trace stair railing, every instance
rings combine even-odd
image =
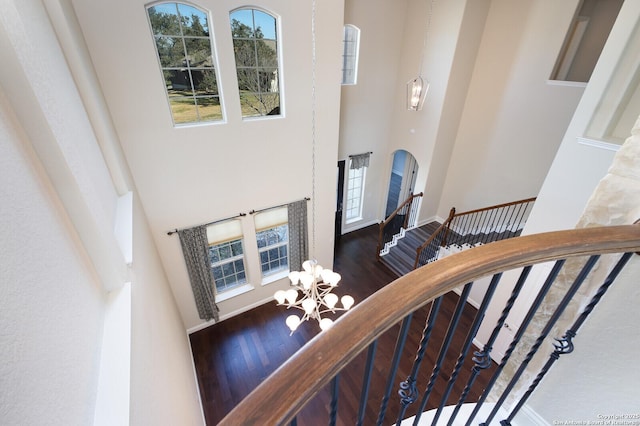
[[[317,335],[264,381],[221,421],[220,425],[296,425],[296,416],[318,392],[330,392],[332,397],[314,406],[327,408],[328,423],[333,426],[340,411],[340,395],[345,395],[351,406],[360,398],[361,414],[355,424],[361,424],[366,410],[380,406],[377,418],[369,413],[370,424],[390,424],[389,416],[399,425],[406,415],[416,413],[416,423],[426,407],[434,423],[449,416],[449,423],[467,418],[467,424],[490,424],[494,418],[504,425],[508,425],[558,358],[573,351],[579,342],[571,342],[580,327],[635,252],[640,251],[640,225],[587,228],[523,236],[509,239],[463,251],[413,271],[384,287],[340,317],[331,328]],[[522,289],[526,288],[529,272],[535,264],[556,261],[498,365],[492,365],[491,347],[504,329],[505,321]],[[398,368],[412,321],[428,307],[424,325],[414,322],[423,332],[410,374],[399,386],[400,403],[393,408],[389,403],[392,388],[402,379]],[[524,384],[527,391],[508,407],[503,403],[517,382],[527,376],[522,374],[541,347],[553,328],[564,324],[571,324],[564,335],[543,349],[549,353],[548,363],[532,372],[533,380]],[[512,292],[508,300],[494,302],[501,316],[488,330],[493,330],[480,351],[471,350],[482,322],[489,316],[485,315],[504,272],[513,270],[517,275],[503,285]],[[492,275],[491,283],[471,323],[460,322],[460,312],[467,306],[466,299],[475,281]],[[339,372],[360,354],[366,353],[367,362],[359,398],[354,382],[340,389]],[[590,300],[574,320],[558,322],[568,304],[586,282],[593,291]],[[377,340],[394,326],[398,330],[395,352],[392,361],[374,359]],[[385,392],[379,405],[369,395],[370,372],[382,367],[389,369]],[[550,290],[559,291],[562,297],[544,326],[532,321]],[[530,350],[515,372],[506,373],[505,367],[516,346]],[[463,286],[454,313],[440,307],[445,294]],[[486,399],[497,379],[507,384],[494,404],[485,406]],[[479,394],[472,397],[469,392],[478,376],[491,375]],[[434,363],[427,384],[418,383],[421,363]],[[435,320],[443,320],[448,326],[445,337],[430,334]],[[432,391],[435,380],[446,380],[446,388],[438,401]],[[453,346],[451,337],[454,332],[464,333],[464,345]],[[460,354],[454,367],[443,361],[452,350]],[[452,392],[463,387],[454,383],[467,373],[464,388],[457,397]],[[434,347],[441,351],[426,358],[425,349]],[[465,359],[474,363],[473,369],[461,369]],[[469,402],[475,411],[462,413],[461,407],[469,408]],[[408,410],[418,398],[422,394],[419,406]],[[313,422],[323,421],[314,410]],[[533,344],[523,347],[537,336]],[[510,412],[500,412],[505,406]]]
[[[392,242],[394,237],[403,231],[410,229],[416,226],[420,198],[423,196],[423,192],[410,196],[391,213],[384,221],[379,224],[379,235],[376,253],[378,261],[380,258],[380,253],[387,244]]]
[[[456,208],[452,208],[448,217],[445,221],[430,237],[425,243],[416,249],[416,258],[414,264],[414,269],[438,259],[440,248],[448,245],[466,248],[514,237],[520,235],[536,199],[536,197],[459,213],[454,212]]]

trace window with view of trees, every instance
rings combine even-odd
[[[288,216],[287,207],[278,207],[257,213],[254,219],[256,230],[256,236],[263,278],[281,272],[288,272],[289,268],[288,244],[289,240],[288,221]]]
[[[277,19],[264,11],[248,8],[243,8],[231,12],[230,17],[239,93],[243,117],[252,117],[274,115],[280,115],[280,75],[278,62]]]
[[[218,81],[211,40],[208,15],[205,11],[190,5],[179,3],[162,3],[149,7],[147,11],[165,84],[169,104],[174,124],[221,121],[223,117],[222,103],[218,89]]]
[[[215,289],[217,294],[221,293],[239,286],[247,282],[244,259],[243,238],[241,224],[239,220],[229,220],[223,222],[214,224],[207,227],[207,236],[209,244],[208,250],[212,274],[215,285]]]

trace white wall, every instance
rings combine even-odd
[[[515,2],[506,0],[492,0],[477,59],[438,209],[440,216],[445,215],[452,206],[463,211],[526,198],[537,195],[572,115],[583,91],[582,87],[551,85],[547,82],[578,1],[557,2],[552,0],[532,0]]]
[[[343,226],[343,232],[348,232],[381,221],[380,205],[386,201],[392,157],[389,147],[393,113],[397,92],[404,89],[403,85],[398,83],[398,75],[403,42],[407,0],[390,2],[381,0],[370,1],[364,0],[346,0],[344,23],[356,25],[361,31],[358,73],[358,81],[356,85],[342,86],[342,92],[340,108],[340,139],[339,158],[347,160],[349,155],[372,152],[366,175],[362,220]]]
[[[225,105],[226,123],[173,128],[143,0],[102,2],[73,0],[74,6],[111,113],[161,257],[186,328],[190,329],[204,324],[197,314],[177,235],[168,238],[166,232],[175,228],[185,228],[251,211],[294,201],[315,195],[317,236],[315,256],[322,265],[333,265],[333,215],[335,204],[342,24],[343,1],[339,0],[318,2],[316,10],[317,49],[316,192],[312,195],[311,132],[311,3],[267,0],[255,4],[280,16],[281,33],[282,71],[284,117],[243,121],[241,117],[230,37],[228,11],[245,4],[237,1],[200,1],[199,5],[212,11],[212,21],[219,63],[220,83]],[[288,284],[286,280],[265,287],[261,286],[251,218],[247,216],[243,221],[245,225],[248,276],[254,290],[219,304],[222,317],[233,314],[268,300],[277,289]],[[115,21],[120,31],[113,31]]]
[[[621,163],[615,172],[624,171],[621,181],[628,184],[611,186],[599,197],[592,197],[594,190],[607,172],[616,153],[608,149],[579,143],[578,138],[583,137],[591,120],[598,111],[610,85],[620,83],[614,80],[624,59],[637,52],[640,44],[637,35],[637,26],[640,21],[640,2],[625,2],[582,99],[567,131],[524,232],[529,233],[575,227],[584,212],[589,213],[585,223],[632,223],[637,217],[637,202],[639,195],[637,181],[637,140],[629,152],[633,154]],[[638,293],[635,287],[638,266],[635,257],[633,263],[605,296],[576,338],[576,354],[564,355],[574,359],[560,360],[557,367],[550,372],[530,401],[531,407],[550,423],[555,420],[598,421],[597,415],[614,415],[637,411],[637,369],[632,366],[636,361],[640,339],[637,330],[637,307]],[[600,200],[599,215],[592,216],[591,204]],[[575,403],[561,404],[566,395],[575,395]],[[608,105],[615,110],[618,105]]]
[[[2,243],[0,247],[0,386],[0,424],[92,424],[96,395],[105,300],[101,284],[70,222],[34,153],[25,142],[27,138],[18,124],[4,94],[0,91],[0,229]]]

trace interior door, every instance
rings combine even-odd
[[[335,218],[335,233],[334,240],[336,244],[339,240],[342,233],[343,202],[344,194],[345,166],[345,160],[340,160],[342,161],[338,161],[337,168],[337,194],[336,201],[337,199]]]

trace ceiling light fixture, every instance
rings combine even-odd
[[[423,106],[429,86],[429,82],[427,82],[421,77],[424,60],[424,51],[425,53],[431,22],[434,0],[432,0],[430,4],[427,24],[425,28],[425,36],[423,42],[423,47],[421,52],[419,72],[417,77],[407,82],[407,109],[410,111],[420,111]]]
[[[354,303],[353,297],[345,294],[340,300],[342,306],[337,306],[339,298],[332,291],[337,285],[341,278],[339,274],[320,266],[316,260],[306,260],[302,265],[303,271],[293,271],[288,275],[292,286],[287,290],[279,290],[273,295],[279,305],[283,305],[288,308],[296,308],[305,312],[301,317],[294,314],[287,316],[286,323],[292,334],[301,323],[312,319],[317,320],[321,329],[326,330],[333,325],[333,319],[321,316],[329,312],[333,313],[349,310]],[[312,0],[312,18],[311,22],[312,42],[312,108],[311,127],[312,139],[312,195],[311,199],[312,207],[312,234],[311,255],[315,255],[315,204],[316,200],[315,187],[315,160],[316,138],[316,46],[315,23],[316,1]]]

